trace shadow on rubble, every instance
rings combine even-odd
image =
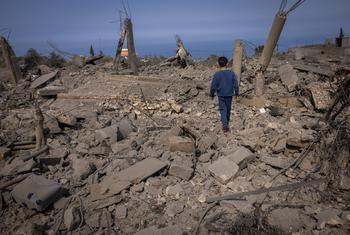
[[[256,216],[253,212],[252,214],[241,214],[235,221],[233,225],[229,228],[227,232],[230,234],[241,235],[253,235],[257,234],[264,235],[284,235],[285,233],[281,230],[275,227],[270,225],[266,222],[265,223],[265,219],[260,216]]]

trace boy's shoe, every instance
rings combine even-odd
[[[223,128],[223,132],[226,133],[230,132],[230,129],[228,128]]]

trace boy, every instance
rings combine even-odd
[[[219,104],[219,108],[223,130],[225,132],[229,132],[229,125],[231,109],[232,100],[232,96],[239,96],[239,86],[234,73],[227,68],[228,59],[225,57],[218,57],[218,63],[221,71],[216,72],[213,77],[210,90],[210,96],[213,100],[215,93],[218,97]]]

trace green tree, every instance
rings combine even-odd
[[[94,56],[95,55],[94,50],[92,44],[90,47],[90,56]]]

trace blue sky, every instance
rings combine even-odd
[[[213,54],[231,54],[233,39],[242,38],[257,44],[264,44],[275,14],[280,4],[280,0],[144,0],[129,0],[134,28],[135,40],[137,52],[142,55],[149,54],[160,54],[169,55],[175,52],[175,42],[174,35],[178,33],[194,56]],[[118,9],[122,9],[121,0],[25,0],[1,0],[0,15],[0,29],[10,28],[12,32],[10,40],[16,52],[22,55],[30,46],[45,54],[51,50],[47,44],[47,40],[54,42],[60,49],[69,51],[73,53],[88,54],[90,44],[94,44],[95,50],[102,50],[108,54],[113,54],[119,35],[119,23],[114,21],[119,20]],[[285,49],[289,46],[293,46],[308,43],[322,42],[326,38],[335,37],[339,32],[339,28],[343,27],[345,34],[350,37],[350,0],[307,0],[304,4],[289,15],[280,40],[280,48]],[[296,1],[289,0],[289,5]]]

